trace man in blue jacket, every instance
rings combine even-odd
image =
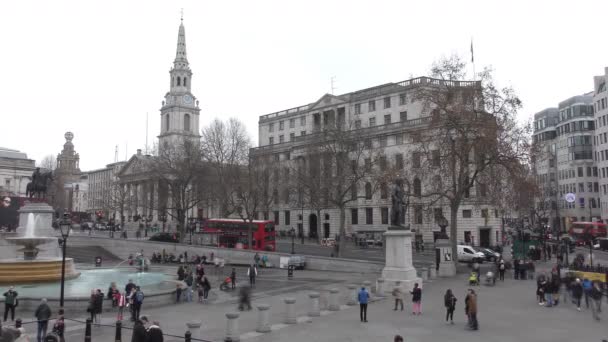
[[[369,294],[366,290],[365,287],[362,287],[358,294],[358,299],[360,306],[360,316],[361,322],[367,322],[367,306],[369,298]]]
[[[588,310],[589,306],[589,299],[591,291],[593,287],[592,283],[589,279],[585,278],[584,279],[582,283],[582,285],[585,299],[585,303]]]

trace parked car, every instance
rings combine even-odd
[[[488,248],[478,247],[474,247],[475,251],[483,253],[486,261],[496,262],[500,257],[500,254]]]
[[[178,238],[180,237],[179,233],[161,232],[159,232],[150,237],[149,240],[150,241],[166,242],[179,243],[180,239]]]
[[[485,256],[483,253],[475,251],[476,250],[472,247],[467,245],[459,245],[457,246],[458,252],[458,261],[461,262],[467,262],[471,263],[475,262],[482,263],[485,258]]]
[[[304,256],[300,256],[294,255],[292,256],[290,256],[289,260],[288,265],[292,265],[296,268],[294,269],[299,269],[304,270],[306,266],[306,259]]]

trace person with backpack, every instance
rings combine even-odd
[[[506,266],[504,260],[500,260],[499,267],[498,265],[499,276],[499,280],[504,281],[504,276],[506,268]]]
[[[412,310],[412,314],[417,315],[415,314],[420,315],[421,313],[421,300],[422,292],[420,288],[418,283],[415,283],[414,286],[413,290],[411,291],[410,292],[412,296],[413,307]]]
[[[257,275],[257,269],[256,264],[252,264],[248,269],[247,272],[248,277],[249,275],[250,285],[252,288],[255,284],[255,279]]]
[[[365,287],[361,287],[361,289],[358,293],[358,299],[360,306],[360,316],[361,322],[368,322],[367,319],[367,307],[369,299],[369,294],[366,290]]]
[[[394,288],[392,292],[392,296],[394,297],[395,302],[394,311],[396,311],[398,307],[399,304],[402,312],[404,308],[403,297],[403,290],[402,292],[401,287],[398,286]]]
[[[453,314],[455,310],[455,306],[457,299],[453,294],[451,289],[447,289],[446,293],[444,296],[444,304],[446,308],[446,323],[448,323],[448,319],[450,320],[450,324],[454,325],[453,318]]]
[[[138,285],[135,290],[133,301],[133,312],[134,320],[138,320],[139,316],[144,299],[144,294],[140,287]]]
[[[7,321],[9,310],[11,314],[11,321],[14,321],[15,317],[15,308],[17,307],[18,301],[17,296],[18,298],[18,293],[14,290],[14,286],[11,286],[8,291],[3,294],[5,298],[5,302],[4,321],[5,322]]]

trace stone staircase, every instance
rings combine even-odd
[[[75,263],[81,264],[85,264],[94,265],[96,256],[102,257],[102,266],[109,266],[114,265],[122,261],[120,258],[103,248],[98,246],[92,246],[76,247],[78,246],[71,247],[68,242],[67,255],[68,257],[73,258]]]

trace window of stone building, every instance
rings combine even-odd
[[[375,100],[370,100],[368,103],[368,112],[373,112],[374,110],[375,112],[376,106]]]
[[[352,208],[351,211],[351,224],[354,225],[358,224],[358,209],[356,208]]]
[[[405,105],[406,103],[406,94],[404,93],[399,95],[399,105]]]
[[[289,124],[289,128],[295,128],[295,118],[291,118],[293,119],[290,119]]]
[[[306,118],[307,117],[304,116],[300,117],[300,124],[301,126],[305,126],[306,124]]]
[[[384,100],[384,108],[386,109],[391,107],[391,98],[389,97],[385,97]]]
[[[413,188],[415,197],[416,196],[421,196],[421,193],[422,189],[421,181],[419,178],[415,178],[413,182]]]
[[[403,168],[404,166],[403,159],[403,155],[401,154],[396,154],[395,157],[395,166],[398,170]]]
[[[290,210],[289,212],[288,210],[284,212],[284,224],[286,225],[290,225]]]
[[[403,111],[401,112],[400,113],[400,121],[403,122],[408,120],[407,113],[407,111]]]
[[[376,120],[373,116],[372,118],[369,118],[369,126],[372,127],[376,125]]]
[[[462,217],[465,218],[471,218],[472,216],[472,211],[470,210],[462,210]]]
[[[355,104],[354,107],[354,114],[356,115],[361,114],[361,104]]]
[[[387,184],[383,182],[381,185],[380,190],[381,195],[381,199],[387,199],[388,197],[388,188]]]
[[[185,114],[184,117],[184,131],[190,131],[191,124],[190,123],[190,118],[191,120],[190,114]]]
[[[417,224],[423,224],[423,209],[421,205],[417,205],[415,206],[414,207],[414,223]]]
[[[283,130],[284,128],[284,121],[280,121],[279,124],[279,130]]]
[[[373,208],[367,208],[365,209],[366,215],[366,224],[370,225],[373,224]]]
[[[358,196],[358,188],[356,183],[352,183],[354,184],[351,187],[351,200],[356,200]]]
[[[274,221],[275,225],[279,225],[280,224],[279,211],[274,211]]]
[[[387,114],[385,115],[384,116],[384,122],[385,126],[387,124],[391,124],[391,114]]]
[[[371,200],[372,198],[372,187],[371,183],[367,182],[365,185],[365,199],[367,200]]]
[[[398,134],[396,135],[395,136],[395,143],[396,145],[400,145],[403,144],[403,134]]]
[[[279,143],[283,143],[284,141],[284,135],[280,135],[279,138]]]
[[[270,132],[274,132],[274,123],[269,123],[268,127],[268,131]]]
[[[382,207],[381,210],[381,224],[388,224],[389,209],[386,207]]]
[[[387,146],[388,138],[387,136],[383,136],[379,137],[379,146],[381,147],[385,147]]]
[[[295,133],[290,133],[290,141],[294,141],[295,139]]]
[[[165,119],[165,123],[166,131],[169,131],[170,129],[170,114],[166,114]]]
[[[413,152],[412,155],[412,167],[416,168],[420,168],[421,166],[421,156],[419,152]]]
[[[274,138],[273,137],[269,137],[269,144],[272,145],[274,144]]]
[[[356,120],[355,123],[355,127],[356,129],[360,129],[361,127],[361,120]]]

